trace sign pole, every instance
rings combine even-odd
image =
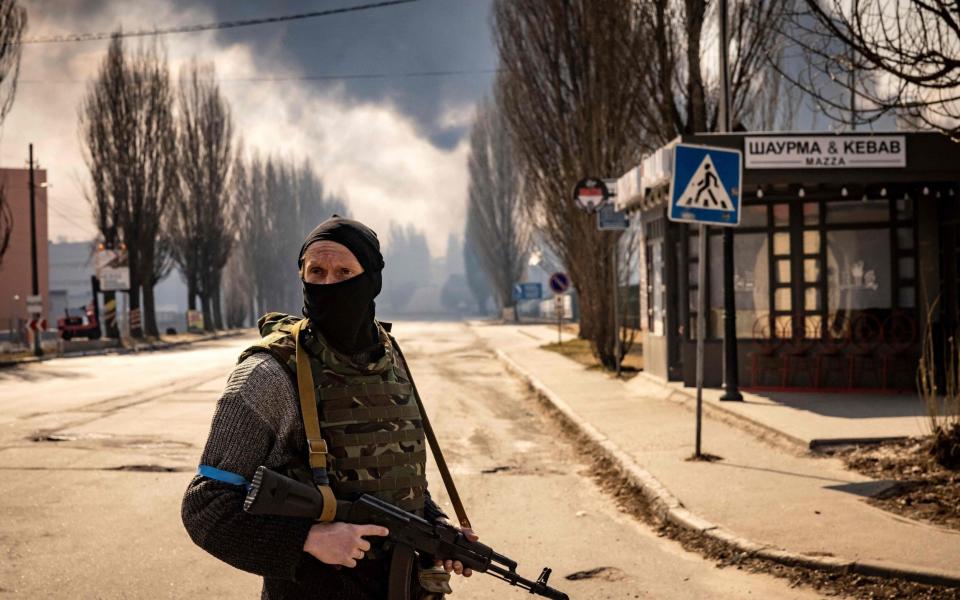
[[[701,458],[702,408],[703,369],[704,363],[704,343],[706,332],[706,277],[707,227],[702,222],[699,226],[698,243],[697,314],[696,374],[696,425],[695,458]]]
[[[619,378],[621,374],[621,344],[620,327],[619,304],[618,255],[619,238],[617,238],[613,245],[613,257],[612,262],[613,280],[614,324],[615,346],[616,376]]]
[[[555,302],[555,311],[557,315],[558,344],[558,345],[562,345],[562,327],[563,305],[563,299],[561,295],[557,295]]]

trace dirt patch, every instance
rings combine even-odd
[[[896,482],[867,501],[887,511],[913,519],[925,521],[960,531],[960,472],[948,470],[940,465],[933,459],[931,451],[932,442],[931,438],[912,438],[862,446],[844,447],[826,452],[842,459],[847,468],[876,479]]]
[[[547,401],[535,394],[537,405],[544,414],[546,427],[555,431],[557,436],[564,438],[580,450],[577,455],[586,467],[587,472],[605,492],[613,497],[622,511],[646,523],[661,536],[676,540],[686,551],[695,552],[715,561],[718,568],[734,568],[753,573],[764,573],[788,580],[790,587],[803,587],[812,589],[825,596],[872,599],[960,600],[960,589],[914,583],[909,581],[868,576],[847,572],[831,572],[786,565],[752,555],[728,544],[676,526],[662,519],[654,510],[640,488],[629,482],[614,462],[561,413]]]
[[[590,579],[599,579],[612,582],[621,581],[627,578],[626,574],[621,570],[615,567],[609,567],[605,566],[582,571],[578,571],[565,576],[565,579],[572,581]]]

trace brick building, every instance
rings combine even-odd
[[[22,339],[28,317],[26,302],[28,296],[32,294],[32,277],[30,223],[29,170],[24,168],[0,168],[0,184],[12,215],[13,228],[9,246],[0,263],[0,340]],[[48,261],[47,174],[45,169],[34,169],[35,195],[36,235],[39,291],[44,301],[44,315],[49,313]]]

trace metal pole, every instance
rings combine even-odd
[[[738,388],[738,362],[735,295],[734,290],[734,241],[732,228],[726,227],[723,232],[723,271],[724,331],[723,335],[724,345],[724,378],[725,392],[720,399],[727,401],[742,401],[743,397]],[[718,10],[720,41],[720,94],[718,128],[721,133],[730,131],[728,56],[727,0],[719,0]],[[741,202],[743,202],[743,192],[739,189]]]
[[[562,326],[563,304],[563,300],[562,295],[557,294],[555,298],[555,311],[557,315],[558,339],[558,345],[562,345]]]
[[[29,190],[30,212],[30,231],[31,251],[32,273],[32,294],[35,296],[39,295],[39,284],[37,250],[36,227],[35,191],[34,172],[33,147],[31,142],[29,145]],[[40,358],[43,354],[41,340],[43,334],[38,325],[34,333],[34,355]],[[38,321],[43,319],[42,313]]]
[[[703,369],[704,363],[704,341],[706,333],[706,275],[707,229],[704,224],[700,224],[698,238],[698,257],[697,302],[698,306],[697,317],[696,372],[696,432],[695,457],[701,458],[702,408]]]
[[[615,349],[616,375],[619,378],[621,374],[621,344],[620,327],[619,304],[618,250],[618,245],[619,238],[614,234],[617,239],[614,243],[612,250],[613,254],[612,265],[613,277],[612,275],[613,285],[614,321]]]

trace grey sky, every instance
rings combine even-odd
[[[443,254],[447,235],[462,228],[466,190],[466,135],[476,103],[490,89],[496,57],[489,33],[490,0],[422,0],[416,3],[342,15],[217,31],[162,36],[174,72],[193,56],[214,61],[233,109],[237,127],[248,147],[313,160],[330,188],[346,195],[356,216],[385,232],[390,221],[430,223],[429,241],[433,254]],[[51,171],[51,237],[85,238],[93,233],[83,195],[86,173],[78,140],[76,117],[85,82],[95,73],[107,41],[27,45],[24,50],[20,85],[14,108],[4,124],[0,147],[0,165],[21,166],[28,142],[33,142],[40,162]],[[149,2],[73,0],[25,0],[30,22],[28,37],[111,30],[121,25],[129,30],[271,16],[361,4],[363,0],[253,2],[162,0]],[[378,79],[306,80],[297,78],[316,75],[402,74],[437,71],[469,71],[474,73],[441,77],[394,77]],[[229,81],[253,78],[293,78],[285,81]]]

